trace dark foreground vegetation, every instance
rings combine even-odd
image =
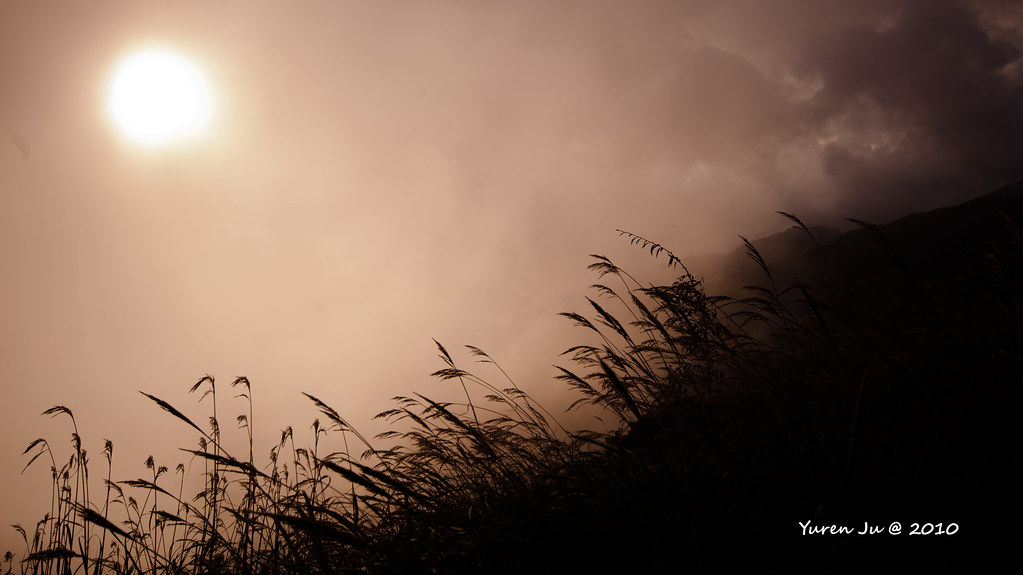
[[[213,413],[204,426],[155,396],[149,398],[200,439],[187,455],[206,477],[201,493],[184,493],[185,466],[169,469],[150,460],[142,478],[115,482],[108,472],[113,446],[107,441],[102,472],[89,468],[76,428],[69,455],[40,438],[25,450],[34,463],[52,465],[53,494],[49,512],[36,526],[14,526],[25,538],[25,553],[5,556],[0,573],[460,573],[995,572],[1006,567],[1019,528],[1020,388],[1023,378],[1023,289],[1022,190],[1016,186],[948,211],[921,215],[881,228],[861,222],[859,230],[774,265],[746,242],[757,281],[730,296],[712,296],[671,252],[627,233],[625,237],[662,259],[679,275],[671,285],[645,286],[602,256],[591,266],[601,279],[587,314],[563,314],[584,329],[586,342],[567,351],[559,382],[576,390],[577,408],[601,415],[601,432],[568,430],[510,380],[491,382],[465,370],[438,344],[444,367],[434,375],[455,385],[460,401],[438,401],[419,395],[399,398],[383,415],[396,431],[369,441],[322,400],[309,396],[320,413],[310,445],[300,446],[288,427],[265,462],[252,453],[251,412],[236,417],[249,449],[230,453],[222,442],[217,393],[241,394],[251,402],[249,381],[239,377],[228,390],[207,376],[192,386]],[[814,236],[797,218],[786,216],[812,246]],[[59,405],[46,412],[75,422],[71,411]],[[477,361],[494,363],[482,350],[468,348]],[[859,535],[866,523],[885,532]],[[897,520],[903,533],[887,532]]]

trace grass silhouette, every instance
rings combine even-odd
[[[918,277],[877,226],[860,226],[878,240],[874,276],[849,277],[841,254],[827,251],[796,216],[781,214],[813,240],[820,279],[783,281],[751,242],[744,240],[748,256],[763,276],[736,296],[712,296],[674,254],[655,242],[621,231],[630,242],[666,260],[678,277],[669,285],[644,285],[606,257],[596,255],[590,268],[600,277],[587,313],[562,314],[589,334],[587,342],[568,349],[558,379],[577,394],[571,410],[595,410],[607,428],[603,431],[570,430],[514,383],[488,353],[468,345],[469,357],[493,367],[505,380],[499,385],[459,367],[452,354],[437,342],[442,367],[433,376],[458,383],[463,397],[453,402],[417,395],[395,398],[394,407],[380,414],[394,429],[368,441],[325,401],[306,395],[318,411],[311,445],[298,447],[291,427],[283,430],[267,461],[257,464],[253,450],[252,387],[245,377],[230,383],[249,408],[235,420],[246,433],[247,452],[229,452],[222,439],[215,378],[206,375],[190,388],[209,401],[210,421],[201,426],[170,404],[145,392],[157,406],[198,434],[198,449],[183,450],[202,471],[205,484],[197,494],[185,494],[186,465],[171,470],[149,458],[144,478],[115,482],[109,474],[114,444],[105,442],[106,474],[100,491],[90,490],[89,466],[71,409],[58,405],[44,414],[68,417],[74,429],[70,456],[62,460],[45,438],[31,442],[24,454],[51,465],[52,491],[50,510],[31,531],[16,525],[26,544],[19,561],[8,552],[0,570],[4,574],[172,573],[617,573],[722,572],[763,567],[782,572],[847,572],[933,568],[955,573],[996,559],[1005,535],[996,528],[1016,491],[1007,472],[1020,462],[1014,414],[1023,360],[1020,283],[1023,246],[1018,230],[987,247],[988,277]],[[962,532],[944,536],[805,536],[799,526],[806,521],[819,525],[906,522],[955,523]],[[344,450],[323,452],[327,436]]]

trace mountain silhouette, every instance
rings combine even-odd
[[[889,223],[877,225],[855,220],[856,228],[843,234],[829,227],[809,226],[812,238],[804,230],[794,227],[750,242],[760,254],[776,280],[783,283],[796,279],[803,281],[811,278],[829,282],[836,288],[849,289],[851,283],[861,284],[872,279],[903,277],[908,281],[962,281],[973,287],[981,286],[990,278],[998,251],[1018,240],[1019,227],[1023,222],[1023,181],[1017,181],[998,190],[958,205],[905,216]],[[760,284],[765,278],[763,270],[750,258],[746,248],[740,248],[726,254],[692,258],[685,261],[697,271],[706,273],[706,282],[711,291],[739,294],[743,286]]]

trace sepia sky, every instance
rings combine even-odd
[[[0,515],[0,526],[19,523],[29,528],[48,510],[49,461],[18,475],[28,458],[20,453],[35,437],[47,437],[58,454],[69,456],[70,421],[39,416],[58,403],[72,409],[98,477],[104,438],[114,440],[114,479],[138,478],[147,454],[173,469],[197,438],[137,392],[146,390],[204,422],[209,406],[186,392],[205,373],[218,377],[224,432],[241,436],[232,423],[243,407],[226,385],[242,374],[253,382],[257,450],[265,455],[288,424],[304,442],[316,410],[299,392],[318,395],[357,425],[375,429],[369,419],[399,394],[445,395],[445,385],[428,376],[442,366],[431,338],[441,341],[470,368],[462,343],[488,350],[521,386],[554,405],[562,394],[551,366],[578,333],[557,312],[585,309],[591,253],[603,253],[653,282],[668,279],[661,264],[617,236],[619,228],[656,240],[680,255],[719,252],[786,227],[777,209],[823,224],[854,218],[883,222],[904,214],[967,200],[1023,176],[1023,5],[1009,0],[950,0],[434,1],[215,1],[0,2]],[[162,148],[141,148],[118,133],[104,109],[108,85],[117,63],[132,51],[154,46],[176,51],[205,72],[216,104],[204,136]],[[13,530],[1,526],[0,551],[23,549]]]

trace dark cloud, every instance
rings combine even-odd
[[[932,207],[982,193],[1023,173],[1023,155],[1018,153],[1018,143],[1023,136],[1023,86],[1009,71],[1020,62],[1020,50],[982,26],[979,13],[968,5],[948,1],[905,2],[888,19],[812,36],[802,44],[794,69],[796,73],[820,86],[806,106],[806,127],[827,143],[820,154],[823,169],[840,194],[836,210],[890,218],[909,209]]]

